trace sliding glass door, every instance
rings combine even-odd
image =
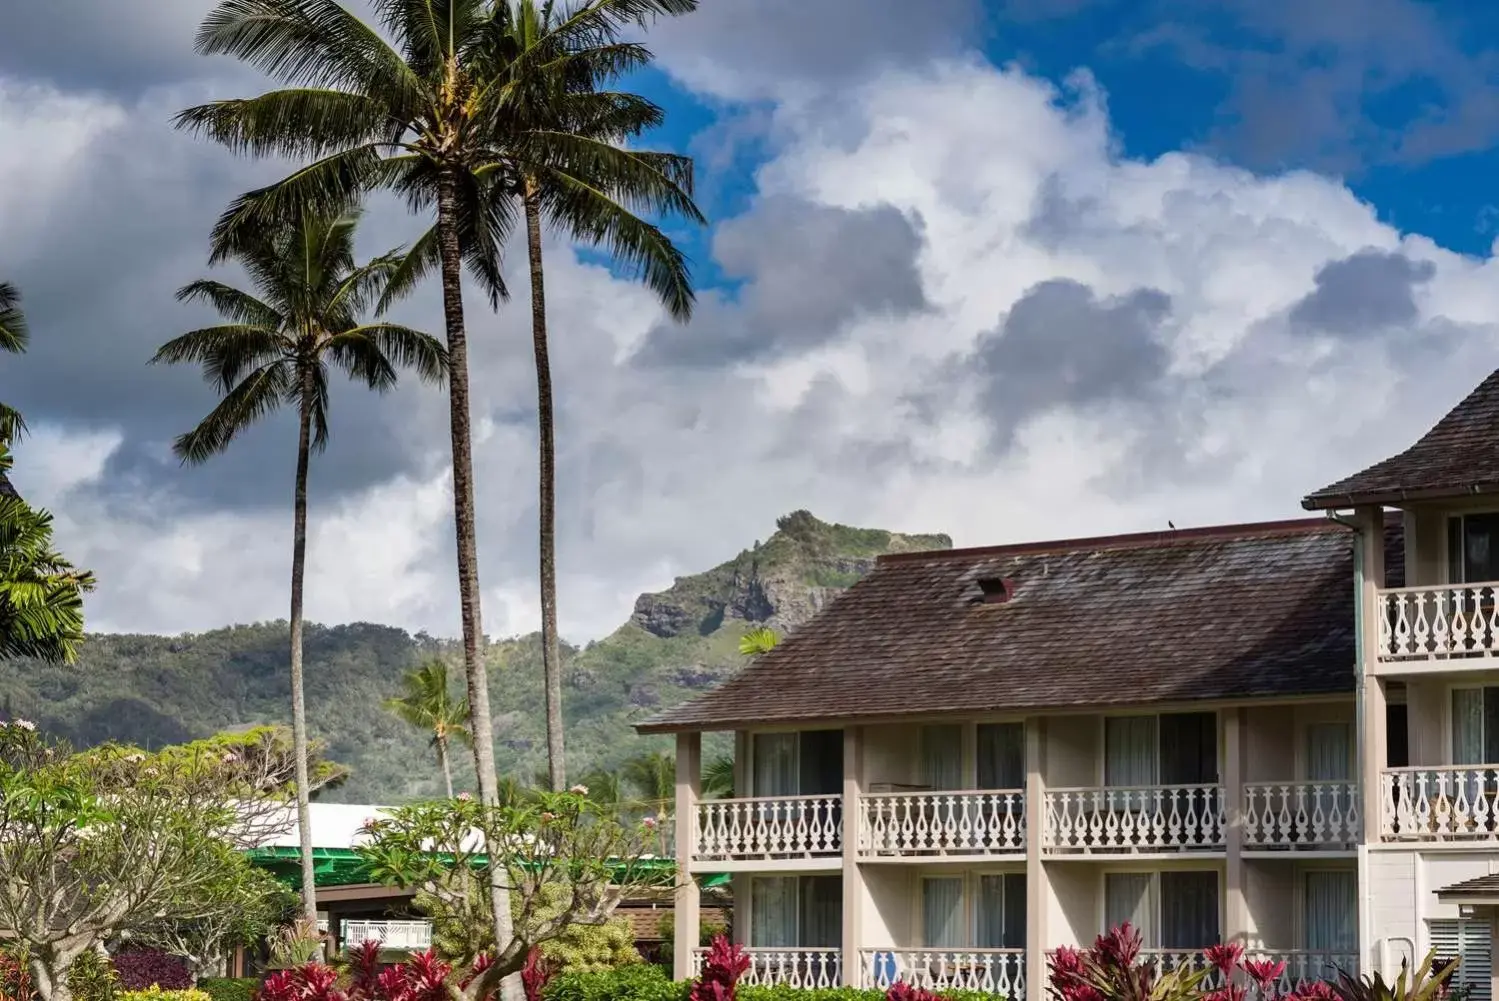
[[[1144,948],[1190,952],[1218,942],[1220,935],[1220,914],[1219,873],[1209,870],[1105,873],[1104,906],[1105,931],[1127,923],[1139,930]]]

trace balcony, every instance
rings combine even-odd
[[[1252,949],[1244,957],[1249,960],[1265,960],[1285,963],[1284,970],[1273,986],[1272,996],[1284,996],[1316,982],[1335,982],[1340,969],[1356,976],[1358,955],[1354,952],[1339,952],[1316,950],[1274,950]],[[1190,970],[1199,970],[1208,964],[1201,950],[1144,949],[1141,956],[1156,961],[1157,969],[1163,972],[1184,967]],[[1223,976],[1215,969],[1210,969],[1204,981],[1204,987],[1212,990],[1223,987]]]
[[[1223,789],[1216,785],[1176,785],[1168,786],[1050,789],[1046,792],[1046,815],[1042,843],[1043,851],[1052,854],[1151,854],[1223,851],[1225,826]]]
[[[1388,769],[1382,773],[1380,783],[1381,841],[1490,841],[1499,837],[1499,764]]]
[[[1243,789],[1243,846],[1246,851],[1354,850],[1361,839],[1361,814],[1357,783],[1349,781],[1247,782]]]
[[[356,946],[369,941],[379,942],[384,949],[414,952],[421,952],[430,948],[432,943],[432,927],[430,922],[419,920],[350,920],[342,923],[340,930],[344,943],[349,946]]]
[[[1450,660],[1496,657],[1499,647],[1499,582],[1383,589],[1378,592],[1378,617],[1379,639],[1376,655],[1378,665],[1399,665],[1378,673],[1409,673],[1413,671],[1450,669]]]
[[[894,982],[903,982],[933,992],[972,991],[1012,998],[1022,998],[1025,994],[1025,952],[1021,949],[861,949],[859,955],[863,986],[887,990]]]
[[[836,988],[842,986],[842,961],[841,950],[837,948],[790,947],[786,948],[747,947],[745,951],[750,960],[750,965],[738,983],[757,986],[783,985],[805,989],[823,989]],[[695,978],[701,972],[706,949],[698,948],[693,951],[692,973]]]
[[[1022,855],[1025,851],[1024,793],[1020,790],[880,793],[861,796],[858,851],[861,857],[898,856],[920,857]]]
[[[842,849],[842,797],[837,795],[794,796],[709,800],[699,803],[693,833],[693,862],[715,865],[772,861],[809,863],[826,866],[826,860],[839,859]]]

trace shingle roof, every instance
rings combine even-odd
[[[1353,692],[1354,661],[1353,533],[1326,518],[1067,542],[884,556],[873,571],[777,647],[717,688],[639,725],[642,732],[730,729],[755,724],[953,712],[996,712],[1214,699]],[[1401,581],[1403,563],[1398,523],[1391,520],[1387,540],[1387,580]],[[979,581],[1009,581],[1013,595],[1004,603],[983,603]]]
[[[1303,499],[1303,507],[1312,510],[1367,504],[1393,504],[1402,500],[1429,499],[1499,491],[1499,370],[1492,374],[1407,450],[1313,493]]]
[[[1499,898],[1499,873],[1474,878],[1444,887],[1437,891],[1439,898],[1448,899],[1477,898]]]

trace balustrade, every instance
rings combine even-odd
[[[1381,840],[1492,840],[1499,832],[1499,764],[1388,769],[1381,774],[1380,793]]]
[[[1025,995],[1025,952],[1020,949],[861,949],[860,958],[864,985],[886,991],[894,982],[902,982],[931,991],[977,991],[1017,999]]]
[[[841,851],[842,804],[840,796],[834,795],[709,800],[699,803],[696,817],[694,858],[705,861],[763,860],[794,857],[837,856]]]
[[[860,854],[933,855],[964,854],[985,855],[1023,853],[1025,849],[1024,792],[1017,790],[996,791],[932,792],[877,794],[861,796],[859,846]]]
[[[1381,613],[1378,617],[1379,642],[1376,652],[1378,660],[1388,662],[1495,656],[1499,647],[1499,583],[1481,583],[1385,589],[1379,592],[1378,600]]]
[[[1244,847],[1249,850],[1280,849],[1353,848],[1360,841],[1361,819],[1357,784],[1350,781],[1247,782],[1244,787]]]
[[[1160,852],[1222,849],[1224,841],[1223,793],[1217,785],[1180,785],[1168,786],[1087,788],[1047,790],[1043,849],[1059,853],[1083,853]]]
[[[746,952],[751,964],[738,982],[742,984],[761,986],[784,985],[797,988],[814,989],[836,988],[842,985],[841,950],[834,948],[789,948],[747,947]],[[693,975],[697,976],[701,971],[706,950],[699,948],[693,951]]]

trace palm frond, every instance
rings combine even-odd
[[[285,322],[280,311],[251,294],[220,281],[208,279],[200,279],[183,286],[175,295],[179,302],[205,302],[213,306],[220,315],[238,324],[265,327],[273,329],[280,327]]]
[[[29,331],[25,316],[20,306],[21,297],[16,287],[8,283],[0,282],[0,350],[12,353],[20,353],[25,351],[29,340]]]
[[[394,302],[409,295],[420,281],[440,265],[440,249],[437,226],[433,225],[405,251],[396,255],[392,265],[383,275],[384,287],[375,305],[375,315],[384,315]]]
[[[199,464],[224,451],[238,434],[276,410],[284,398],[288,385],[295,382],[290,364],[283,360],[262,366],[232,388],[219,403],[193,430],[178,437],[174,442],[173,451],[185,464]]]
[[[423,381],[441,385],[447,376],[448,358],[445,346],[435,338],[421,331],[398,324],[382,322],[366,325],[342,332],[329,340],[328,352],[352,377],[365,381],[372,388],[384,390],[395,384],[397,366],[415,370]]]
[[[162,345],[150,360],[150,364],[198,363],[203,366],[205,378],[226,392],[233,388],[244,373],[291,357],[293,348],[275,329],[239,324],[231,324],[198,329],[176,337]]]
[[[355,145],[385,141],[392,130],[391,119],[384,105],[362,94],[330,90],[288,89],[270,92],[254,98],[222,100],[187,108],[172,119],[175,127],[226,146],[235,153],[256,156],[283,156],[300,159],[323,157]]]

